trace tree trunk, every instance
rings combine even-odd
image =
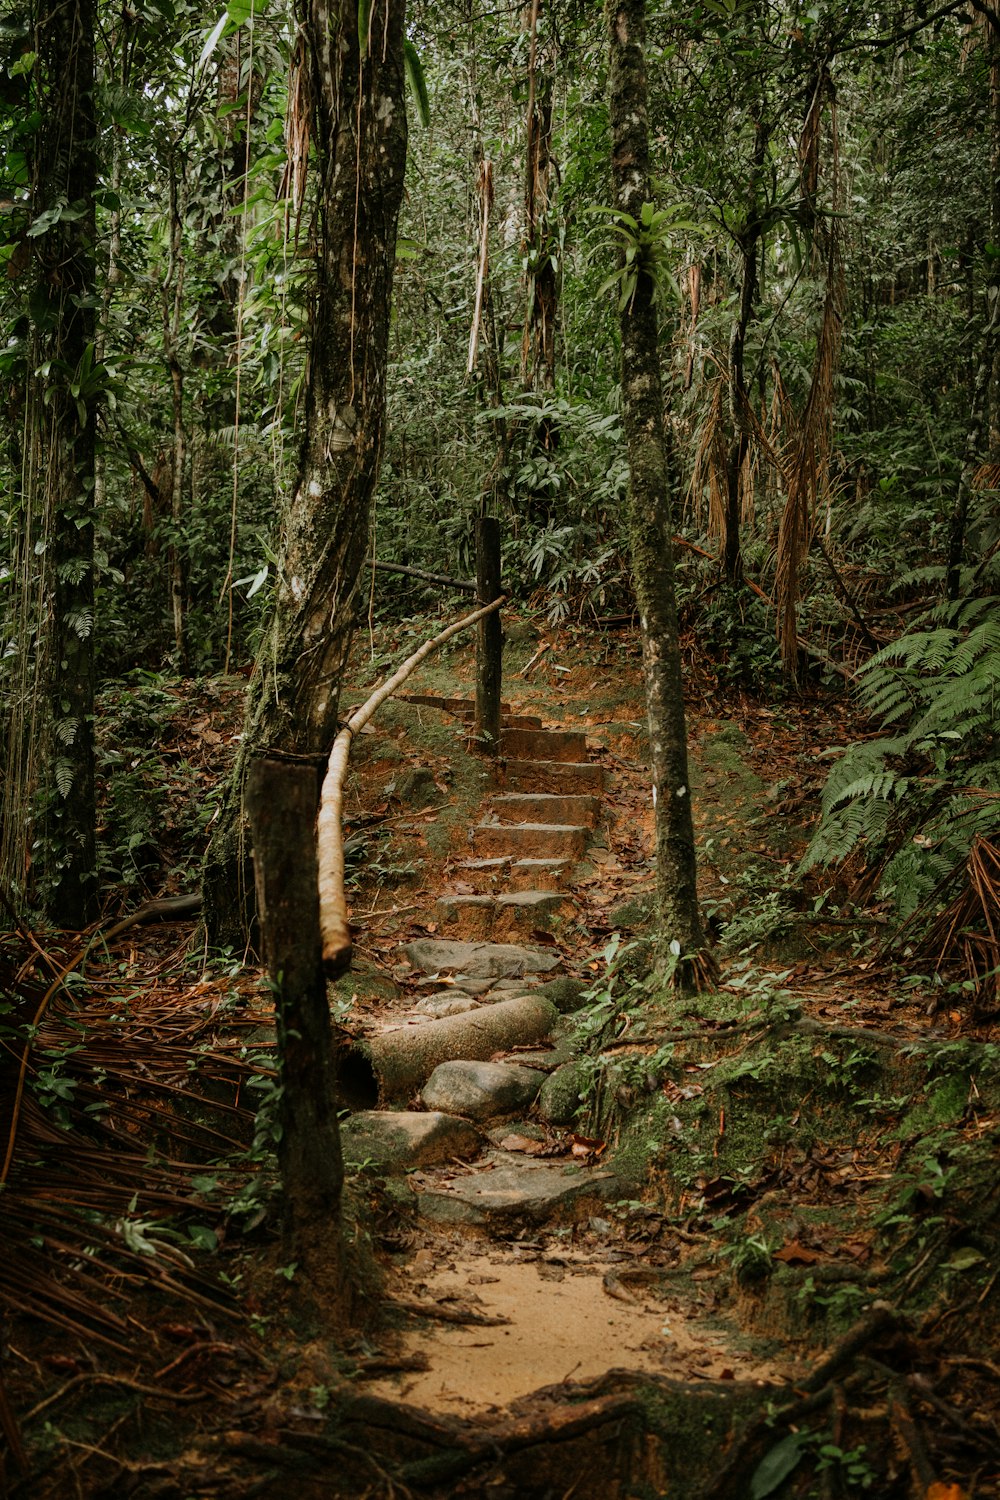
[[[680,945],[682,983],[709,969],[697,901],[696,868],[674,577],[668,458],[664,430],[654,279],[640,269],[634,297],[621,311],[622,405],[630,474],[628,522],[634,583],[641,622],[655,813],[658,905],[663,938]],[[647,101],[643,48],[645,31],[644,0],[605,0],[610,50],[609,108],[612,133],[612,166],[616,208],[641,222],[642,205],[650,200]]]
[[[184,224],[186,205],[186,165],[178,163],[178,152],[171,152],[169,191],[169,224],[170,240],[168,266],[161,286],[164,353],[171,384],[172,443],[171,454],[171,492],[170,496],[171,538],[168,550],[170,605],[176,666],[183,672],[187,664],[184,603],[185,583],[184,551],[181,539],[184,514],[184,478],[187,455],[187,438],[184,422],[184,372],[180,356],[185,271]]]
[[[303,1266],[312,1291],[322,1291],[321,1302],[335,1313],[346,1310],[347,1292],[339,1221],[343,1168],[334,1085],[335,1074],[328,1003],[321,957],[315,827],[320,781],[314,765],[275,758],[254,761],[247,778],[246,805],[254,843],[258,906],[265,960],[275,999],[280,1090],[278,1155],[284,1199],[286,1256]]]
[[[250,756],[269,746],[318,760],[324,759],[336,735],[340,678],[347,658],[368,537],[371,501],[381,452],[389,323],[397,223],[406,159],[405,75],[403,53],[405,0],[375,0],[362,55],[357,0],[304,0],[301,19],[309,70],[318,193],[316,280],[305,407],[305,428],[296,485],[283,519],[274,608],[251,681],[241,753],[206,863],[203,889],[210,942],[242,941],[246,926],[246,866],[243,858],[242,790]]]
[[[723,545],[723,570],[727,581],[735,586],[741,583],[743,572],[741,542],[741,478],[750,443],[749,402],[745,373],[745,352],[746,336],[753,314],[757,280],[757,234],[747,229],[745,242],[740,245],[741,275],[739,312],[731,334],[729,352],[729,411],[733,434],[727,452],[726,475],[727,490],[725,535]]]
[[[489,256],[489,221],[493,199],[493,164],[484,154],[480,119],[476,48],[476,0],[469,0],[467,18],[469,31],[468,52],[467,107],[472,138],[472,162],[476,179],[475,229],[480,245],[480,263],[477,290],[477,317],[471,345],[468,373],[471,378],[477,363],[481,371],[477,392],[484,408],[494,412],[489,424],[494,440],[494,452],[491,465],[482,483],[480,513],[501,516],[507,512],[509,497],[509,465],[510,431],[507,418],[499,413],[504,405],[500,345]]]
[[[503,638],[499,612],[495,611],[480,621],[477,632],[475,724],[474,733],[479,749],[492,757],[498,755],[501,726],[502,658]],[[477,599],[480,606],[486,606],[501,594],[501,546],[499,521],[493,517],[481,517],[476,524]]]
[[[96,831],[93,725],[95,682],[94,655],[94,548],[95,412],[100,390],[100,367],[95,364],[94,262],[95,226],[94,11],[93,0],[45,0],[38,17],[38,89],[44,104],[37,138],[32,198],[34,219],[67,207],[34,240],[38,280],[31,308],[35,318],[41,393],[34,409],[42,414],[42,480],[48,536],[46,556],[51,606],[47,647],[49,725],[43,867],[47,914],[64,927],[79,928],[91,920],[97,910]]]
[[[539,389],[551,392],[555,387],[555,336],[558,305],[558,279],[549,219],[550,197],[553,79],[549,68],[539,74],[537,34],[541,0],[530,0],[527,17],[529,40],[528,101],[526,121],[525,176],[525,218],[523,252],[527,266],[525,315],[521,353],[521,381],[526,390]]]

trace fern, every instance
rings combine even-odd
[[[834,864],[859,854],[879,876],[879,894],[894,900],[902,916],[909,915],[951,871],[963,865],[974,836],[995,834],[1000,817],[997,802],[981,794],[1000,788],[1000,742],[997,717],[1000,704],[1000,602],[993,596],[938,606],[923,624],[883,649],[867,663],[860,676],[859,695],[865,710],[888,731],[882,737],[851,746],[831,769],[821,799],[821,820],[802,862],[803,869]]]

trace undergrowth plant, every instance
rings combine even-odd
[[[1000,686],[1000,617],[995,596],[938,606],[927,621],[877,653],[861,670],[859,692],[862,704],[885,732],[849,747],[830,772],[821,800],[821,821],[803,859],[802,868],[833,865],[859,853],[877,880],[878,894],[892,900],[902,918],[911,915],[950,873],[963,866],[975,837],[995,833],[1000,782],[1000,744],[997,739],[997,705]]]

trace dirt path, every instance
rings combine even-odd
[[[372,1028],[376,1068],[380,1108],[357,1113],[345,1126],[347,1158],[388,1174],[413,1224],[393,1271],[392,1294],[410,1308],[398,1351],[406,1373],[377,1382],[373,1389],[438,1412],[493,1413],[543,1387],[601,1376],[613,1368],[690,1378],[775,1382],[793,1375],[796,1363],[721,1319],[712,1299],[659,1272],[676,1269],[692,1250],[666,1231],[656,1249],[635,1237],[635,1192],[604,1163],[605,1143],[575,1133],[581,1083],[573,1038],[585,988],[605,967],[582,915],[609,922],[598,896],[627,846],[603,797],[606,775],[583,731],[507,709],[498,770],[468,828],[467,849],[445,863],[438,894],[428,890],[419,909],[408,913],[409,938],[385,958],[399,987],[398,1006],[382,1006]],[[480,1045],[476,1029],[523,998],[555,1002],[544,1036],[521,1035],[514,1015],[509,1047],[497,1047],[495,1034]],[[470,702],[426,693],[409,698],[410,707],[468,722]],[[408,1057],[422,1042],[426,1056],[415,1100],[396,1088],[395,1051],[406,1056],[405,1081],[414,1080]],[[638,895],[648,888],[648,871],[636,870],[632,884]],[[614,740],[634,743],[636,725],[627,721]]]

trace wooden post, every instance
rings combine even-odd
[[[315,827],[319,793],[319,770],[313,763],[272,754],[253,761],[246,785],[245,803],[252,834],[258,911],[266,966],[274,992],[280,1087],[278,1157],[285,1202],[286,1253],[301,1263],[311,1283],[323,1282],[324,1300],[346,1301],[339,1220],[343,1170],[334,1086],[335,1072],[326,986],[321,959]]]
[[[477,655],[475,737],[479,747],[484,753],[496,756],[499,749],[501,717],[502,633],[499,610],[480,620],[477,630]],[[476,523],[476,576],[478,601],[483,606],[496,599],[501,593],[501,558],[499,521],[491,517],[482,517]]]

